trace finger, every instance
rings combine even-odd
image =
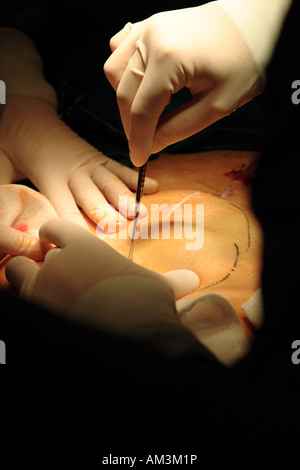
[[[134,218],[135,208],[135,198],[132,193],[122,181],[103,166],[99,165],[94,171],[92,176],[93,180],[99,188],[102,193],[107,201],[114,205],[120,212],[123,216],[130,218]],[[140,210],[140,217],[144,217],[147,213],[147,208],[141,203]]]
[[[48,262],[53,256],[55,256],[61,252],[61,248],[55,247],[54,247],[47,251],[47,252],[44,259],[44,264]]]
[[[48,180],[46,188],[39,188],[42,193],[47,197],[52,204],[56,211],[59,216],[75,223],[88,230],[88,226],[84,220],[82,215],[66,182],[64,181],[51,182]]]
[[[20,255],[8,261],[5,272],[7,278],[10,283],[24,294],[27,292],[28,295],[33,283],[40,268],[36,262]]]
[[[200,284],[200,280],[197,274],[192,271],[188,270],[174,270],[163,274],[164,279],[167,283],[169,287],[171,287],[174,293],[175,298],[178,299],[193,292],[198,288]]]
[[[0,248],[1,252],[15,256],[18,255],[22,255],[35,260],[42,260],[44,257],[44,251],[43,246],[38,238],[32,235],[15,229],[9,226],[0,225]]]
[[[125,27],[121,30],[111,38],[110,43],[110,47],[112,52],[114,52],[120,45],[126,37],[127,37],[133,26],[134,25],[130,22],[129,22],[124,26]]]
[[[152,61],[148,63],[143,80],[142,80],[133,100],[130,112],[130,122],[129,137],[130,157],[133,164],[139,167],[144,164],[152,153],[153,141],[159,118],[171,99],[171,95],[176,92],[185,85],[186,78],[184,74],[180,77],[180,73],[172,80],[167,78],[162,65]]]
[[[101,223],[99,227],[107,233],[116,233],[123,227],[127,225],[126,219],[116,211],[115,207],[109,204],[106,199],[91,179],[88,173],[82,171],[73,173],[69,186],[77,203],[94,223],[98,224]]]
[[[134,24],[130,31],[104,64],[104,72],[107,78],[115,90],[117,90],[119,83],[131,57],[132,57],[136,50],[136,42],[140,34],[144,22],[139,22]]]
[[[114,160],[110,159],[105,166],[106,168],[117,176],[125,183],[128,188],[135,190],[137,189],[138,177],[138,173],[137,171],[127,167]],[[144,194],[152,194],[158,191],[159,182],[156,180],[146,176],[144,184]]]
[[[155,153],[170,145],[183,140],[199,132],[225,116],[212,106],[213,99],[210,93],[208,93],[204,96],[200,94],[189,101],[179,108],[169,113],[161,118],[158,123],[153,140],[152,153]]]
[[[142,57],[138,48],[128,61],[128,65],[123,74],[117,89],[117,100],[122,121],[125,133],[128,139],[129,137],[130,126],[131,110],[132,104],[142,81],[144,77],[145,67]]]
[[[56,219],[52,219],[44,223],[41,227],[39,231],[39,236],[42,241],[46,243],[51,243],[61,248],[65,247],[67,244],[79,241],[81,241],[88,244],[95,239],[95,236],[75,223],[65,219],[58,218]]]

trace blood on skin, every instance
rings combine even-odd
[[[238,180],[242,182],[246,185],[247,185],[251,182],[252,182],[253,178],[257,165],[257,161],[253,161],[249,166],[247,169],[243,164],[240,170],[236,170],[234,169],[229,172],[225,173],[224,172],[224,176],[230,177],[233,181]]]
[[[28,224],[24,223],[19,223],[21,224],[16,224],[13,228],[22,232],[27,233],[28,231]]]

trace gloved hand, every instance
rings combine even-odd
[[[6,158],[1,162],[6,171],[0,177],[0,182],[9,183],[16,181],[17,174],[21,174],[32,181],[37,188],[48,198],[59,215],[77,222],[81,225],[86,226],[77,205],[79,205],[94,222],[98,223],[106,214],[101,206],[102,213],[97,214],[98,207],[103,204],[107,205],[107,211],[112,213],[114,220],[118,213],[106,203],[109,202],[119,210],[119,196],[124,196],[127,202],[127,208],[134,203],[134,197],[129,189],[136,189],[137,172],[121,165],[105,156],[78,136],[59,119],[56,110],[56,92],[43,76],[43,63],[32,41],[24,34],[17,30],[9,28],[0,28],[0,75],[6,84],[7,98],[2,110],[0,124],[0,145]],[[145,194],[157,191],[158,183],[146,177],[145,184]],[[123,210],[125,217],[128,211],[123,203]],[[145,208],[142,207],[141,216],[145,213]]]
[[[195,273],[185,270],[172,271],[163,275],[158,274],[141,267],[125,258],[104,242],[72,222],[62,219],[54,219],[45,223],[40,230],[40,239],[46,243],[52,243],[60,247],[51,249],[46,255],[44,264],[41,268],[34,261],[21,256],[13,258],[7,263],[6,272],[8,280],[20,290],[20,295],[51,310],[118,333],[136,330],[144,331],[144,326],[152,331],[161,326],[176,325],[181,328],[176,314],[175,299],[194,291],[199,286],[199,278]]]
[[[0,147],[0,185],[7,184],[21,180],[26,178],[25,177],[25,176],[17,171],[13,165],[8,155]]]
[[[59,119],[54,105],[47,101],[38,98],[12,95],[7,97],[7,103],[4,107],[0,125],[0,137],[1,147],[12,164],[15,172],[21,173],[31,180],[41,193],[45,195],[52,204],[59,216],[66,218],[86,227],[86,224],[79,210],[78,206],[82,208],[89,218],[97,223],[108,214],[103,211],[103,204],[107,204],[107,210],[115,218],[122,220],[112,206],[119,210],[119,196],[126,198],[127,204],[121,206],[128,209],[123,214],[126,218],[130,209],[133,218],[134,212],[130,206],[134,205],[135,199],[133,193],[127,188],[136,189],[138,173],[105,156],[72,131],[66,124]],[[147,177],[145,183],[145,193],[151,193],[157,191],[157,182]],[[146,215],[146,208],[142,206],[141,216]],[[101,206],[102,212],[98,211]]]
[[[282,19],[291,0],[263,0],[224,0],[209,3],[198,7],[160,13],[133,25],[129,23],[116,35],[111,39],[112,54],[104,65],[105,74],[117,93],[117,99],[123,124],[129,142],[131,159],[135,166],[141,166],[148,158],[151,153],[155,153],[167,146],[190,136],[229,114],[261,92],[263,88],[263,72],[262,67],[265,63],[265,55],[269,54],[281,24],[278,18]],[[170,102],[171,96],[186,86],[194,97],[178,109],[160,118],[165,107]],[[236,8],[240,14],[235,16]]]
[[[0,259],[7,254],[12,255],[23,255],[36,260],[42,260],[47,251],[52,246],[42,243],[39,239],[36,228],[48,219],[56,216],[55,212],[45,197],[40,194],[38,200],[32,202],[31,193],[39,194],[29,188],[21,185],[15,185],[7,184],[24,178],[24,176],[16,171],[7,155],[0,148]],[[23,220],[22,216],[28,216],[28,212],[30,212],[31,224],[18,223]]]
[[[29,233],[25,233],[19,230],[3,224],[0,224],[0,261],[6,254],[13,255],[22,255],[35,260],[40,261],[44,258],[46,252],[49,247],[40,242],[39,238]]]

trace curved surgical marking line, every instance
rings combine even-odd
[[[201,288],[198,290],[203,290],[216,285],[224,281],[230,277],[232,272],[235,271],[239,257],[239,249],[238,245],[235,243],[233,244],[236,250],[236,255],[231,272],[229,272],[221,279],[218,281],[207,286]],[[240,207],[233,203],[228,201],[229,203],[242,212],[246,219],[247,224],[248,240],[248,245],[246,250],[247,252],[250,247],[250,226],[248,217],[246,213]],[[164,217],[162,218],[168,217],[171,213],[175,211],[175,209],[192,197],[201,194],[201,192],[196,192],[184,198],[183,199],[183,200],[176,204],[174,206],[168,214]]]
[[[235,270],[239,257],[239,248],[237,244],[235,243],[234,242],[234,246],[236,249],[236,256],[231,271],[226,274],[223,278],[216,282],[204,287],[199,289],[199,290],[203,290],[209,288],[218,284],[224,281],[230,277],[232,272]]]
[[[248,216],[244,211],[244,210],[240,208],[240,207],[235,204],[231,202],[229,203],[238,209],[242,212],[246,219],[247,227],[248,238],[248,242],[247,249],[244,251],[248,251],[248,250],[250,247],[251,240],[250,237],[250,225],[249,221]]]
[[[235,242],[234,245],[235,246],[237,251],[236,256],[236,257],[233,267],[236,268],[238,259],[239,259],[239,248],[237,244]]]

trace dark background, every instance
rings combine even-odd
[[[55,2],[21,1],[10,2],[11,8],[0,7],[0,25],[14,27],[23,31],[33,40],[43,60],[45,77],[56,89],[58,97],[58,110],[67,124],[80,135],[104,153],[126,165],[131,166],[127,144],[118,110],[114,91],[104,75],[103,66],[110,54],[109,41],[129,20],[133,23],[145,19],[155,13],[168,10],[196,6],[202,3],[197,1],[131,2],[107,2],[99,8],[100,2],[87,0],[83,6],[66,1]],[[264,146],[265,124],[264,108],[261,97],[258,97],[234,113],[188,139],[168,147],[165,151],[180,153],[229,148],[247,150],[260,150]],[[185,90],[174,96],[166,112],[178,106],[191,97],[188,91]],[[75,103],[79,96],[81,101]]]
[[[241,450],[263,449],[271,451],[298,448],[299,382],[300,367],[291,363],[291,343],[300,336],[298,299],[299,277],[298,215],[299,211],[299,108],[291,103],[291,83],[300,77],[299,57],[295,45],[299,40],[298,26],[299,2],[295,1],[269,68],[266,92],[255,102],[179,148],[194,151],[210,148],[233,148],[265,150],[254,183],[253,205],[264,229],[265,239],[263,285],[266,321],[250,354],[229,371],[209,358],[194,352],[173,360],[155,353],[145,345],[132,344],[77,325],[30,305],[28,312],[26,303],[0,292],[1,308],[1,337],[7,344],[9,368],[2,388],[4,409],[9,412],[4,428],[4,447],[22,449],[72,449],[72,458],[78,449],[123,449],[156,450],[201,453],[205,449]],[[5,2],[1,7],[0,25],[16,27],[27,33],[34,41],[44,61],[46,77],[61,94],[61,84],[65,79],[70,83],[66,93],[59,98],[59,106],[67,122],[95,145],[105,145],[106,152],[128,164],[126,142],[113,138],[103,123],[97,127],[94,120],[88,122],[77,109],[67,115],[66,109],[82,89],[88,92],[82,104],[103,120],[121,129],[113,92],[103,78],[102,66],[109,54],[108,39],[129,21],[134,22],[159,11],[196,5],[200,2],[110,2],[103,4],[87,1],[77,6],[69,2],[15,2]]]

